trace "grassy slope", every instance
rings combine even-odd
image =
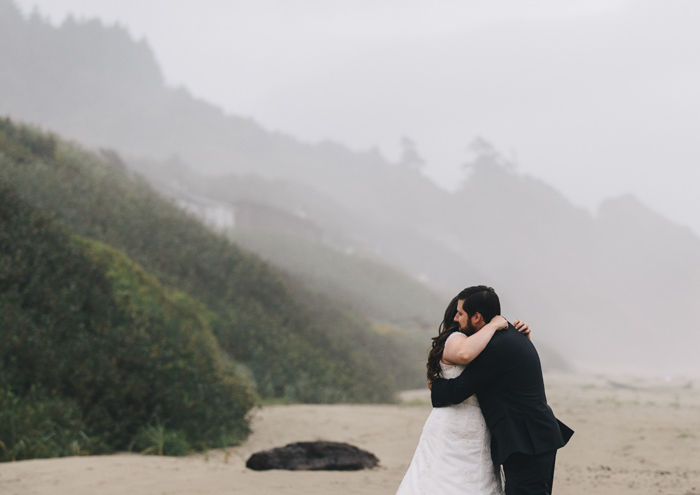
[[[8,460],[126,449],[141,426],[160,421],[194,447],[230,445],[245,437],[248,431],[247,414],[255,402],[248,382],[238,376],[218,345],[209,324],[211,315],[203,306],[181,292],[167,289],[122,253],[104,244],[72,236],[65,226],[22,201],[13,189],[0,181],[0,334],[3,345],[0,349],[0,459]]]
[[[398,270],[387,265],[358,255],[346,254],[317,243],[312,243],[288,234],[252,229],[235,229],[229,234],[234,241],[296,276],[316,291],[333,294],[347,307],[364,315],[378,325],[432,335],[437,329],[437,322],[449,298],[442,297]]]
[[[4,154],[0,159],[0,176],[15,187],[24,200],[43,211],[55,214],[75,233],[117,247],[164,284],[198,298],[213,314],[211,325],[221,344],[228,353],[251,370],[259,392],[265,397],[314,402],[390,400],[398,384],[410,386],[420,382],[422,363],[400,357],[415,354],[415,346],[396,336],[379,334],[365,321],[324,295],[301,290],[295,280],[272,269],[268,264],[209,231],[196,221],[156,194],[142,181],[130,179],[76,146],[58,142],[43,155],[37,152],[48,138],[37,133],[23,130],[5,120],[0,133]]]

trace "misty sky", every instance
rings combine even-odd
[[[397,159],[400,136],[412,136],[427,162],[426,174],[448,189],[459,182],[468,143],[477,136],[485,138],[518,163],[519,170],[549,182],[577,204],[594,209],[602,199],[632,192],[659,213],[700,233],[700,196],[696,192],[700,177],[700,3],[692,0],[643,1],[478,0],[15,0],[26,13],[34,7],[58,24],[72,11],[78,18],[99,17],[109,24],[120,22],[138,39],[145,37],[154,51],[169,84],[185,86],[196,96],[221,106],[230,113],[252,117],[267,129],[283,131],[313,143],[328,138],[361,150],[376,146],[390,159]]]

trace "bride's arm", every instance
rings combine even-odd
[[[496,332],[507,327],[509,323],[501,316],[496,316],[478,332],[473,335],[468,337],[462,334],[458,334],[454,337],[448,340],[443,351],[443,359],[452,364],[468,364],[481,353]],[[531,340],[531,330],[528,324],[518,319],[512,323],[515,328]]]
[[[509,323],[500,315],[495,317],[479,331],[468,337],[462,334],[458,334],[447,341],[443,352],[443,360],[453,364],[459,364],[464,365],[468,364],[482,352],[493,336],[496,331],[506,328]]]

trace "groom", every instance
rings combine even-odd
[[[443,407],[460,403],[476,393],[491,436],[491,454],[495,464],[504,466],[506,495],[551,495],[556,451],[565,445],[574,432],[556,419],[546,400],[542,373],[538,354],[528,338],[509,325],[506,329],[497,332],[480,355],[471,362],[460,376],[452,380],[439,379],[432,383],[432,402],[434,407]],[[474,286],[463,290],[458,296],[457,315],[455,319],[459,324],[460,330],[470,335],[480,330],[495,316],[500,314],[500,303],[494,289],[484,286]]]

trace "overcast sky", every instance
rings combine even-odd
[[[78,18],[98,17],[110,25],[118,21],[138,39],[146,37],[170,85],[184,85],[193,94],[236,114],[251,117],[268,129],[283,131],[313,143],[328,138],[362,151],[377,145],[388,159],[396,159],[401,135],[413,137],[427,163],[426,174],[445,187],[452,187],[461,177],[460,165],[467,159],[467,143],[480,135],[518,163],[518,169],[552,184],[576,204],[595,210],[602,199],[631,192],[653,209],[700,234],[700,28],[700,3],[693,0],[632,1],[614,0],[192,0],[14,0],[27,13],[34,7],[58,24],[71,12]]]

